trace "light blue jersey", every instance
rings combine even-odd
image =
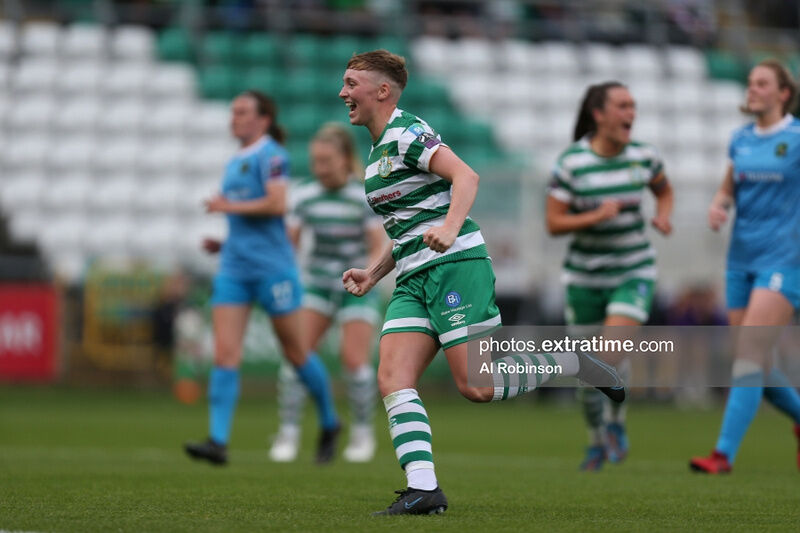
[[[229,229],[228,236],[222,248],[219,274],[240,280],[253,280],[276,274],[296,271],[293,249],[287,235],[283,216],[246,216],[234,214],[227,214]],[[288,178],[289,171],[287,151],[270,137],[264,136],[256,143],[239,151],[227,164],[222,185],[222,195],[233,202],[257,199],[266,195],[265,185],[268,180],[283,180]]]
[[[728,257],[728,270],[758,271],[776,268],[800,269],[800,121],[788,114],[781,122],[763,131],[752,124],[742,127],[734,133],[728,152],[733,165],[733,174],[736,214]]]

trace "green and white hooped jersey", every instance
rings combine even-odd
[[[548,191],[551,196],[568,204],[570,213],[581,213],[595,209],[606,199],[618,200],[622,205],[618,216],[581,231],[575,232],[565,260],[562,279],[568,285],[599,288],[615,288],[630,279],[656,280],[655,251],[645,233],[645,223],[641,210],[643,193],[653,180],[663,172],[663,162],[653,146],[631,141],[618,156],[609,158],[601,157],[592,151],[587,136],[573,144],[560,155],[553,169]]]
[[[310,228],[315,242],[305,264],[304,272],[306,284],[333,290],[344,290],[342,284],[342,273],[347,269],[360,266],[365,267],[367,251],[366,232],[370,226],[380,224],[380,218],[375,216],[365,201],[361,183],[351,180],[343,187],[337,190],[329,190],[316,181],[301,184],[292,190],[290,196],[290,212],[288,224]]]
[[[423,235],[429,228],[443,224],[451,202],[451,183],[428,171],[432,155],[442,146],[446,146],[426,122],[415,116],[396,108],[379,139],[372,145],[366,170],[365,190],[368,203],[375,213],[382,216],[384,227],[393,242],[392,254],[396,264],[398,284],[413,274],[437,264],[467,259],[488,257],[487,249],[478,225],[471,218],[466,219],[453,246],[443,253],[434,252],[422,242]]]

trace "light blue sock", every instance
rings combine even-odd
[[[734,378],[727,402],[719,437],[716,446],[716,450],[725,454],[731,464],[733,464],[741,442],[758,409],[763,392],[763,372],[758,371]]]
[[[210,375],[208,396],[209,400],[209,432],[210,438],[219,444],[227,445],[230,435],[233,417],[239,394],[239,370],[214,366]]]
[[[785,374],[777,368],[773,367],[766,381],[764,391],[764,397],[778,409],[786,414],[793,419],[796,424],[800,424],[800,395],[797,390],[790,382]]]
[[[302,366],[296,367],[298,375],[307,388],[314,399],[318,410],[321,427],[324,429],[334,429],[338,424],[338,419],[333,402],[330,384],[327,372],[321,360],[313,351]]]

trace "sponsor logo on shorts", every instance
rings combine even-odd
[[[466,318],[466,315],[459,313],[455,313],[457,314],[454,314],[450,317],[448,319],[451,323],[451,327],[453,327],[465,324],[464,320],[462,319]]]
[[[448,307],[453,308],[458,306],[461,302],[461,297],[459,293],[455,291],[450,291],[445,297],[445,303]]]

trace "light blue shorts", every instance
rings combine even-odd
[[[213,280],[213,292],[211,301],[212,305],[245,305],[258,302],[270,316],[276,316],[289,313],[298,309],[301,305],[303,290],[296,270],[252,279],[242,279],[218,273]]]
[[[727,270],[726,277],[726,294],[728,309],[739,309],[747,307],[752,289],[763,288],[778,292],[786,297],[795,309],[800,309],[800,269],[792,268],[777,268],[772,269],[752,271],[736,270]]]

